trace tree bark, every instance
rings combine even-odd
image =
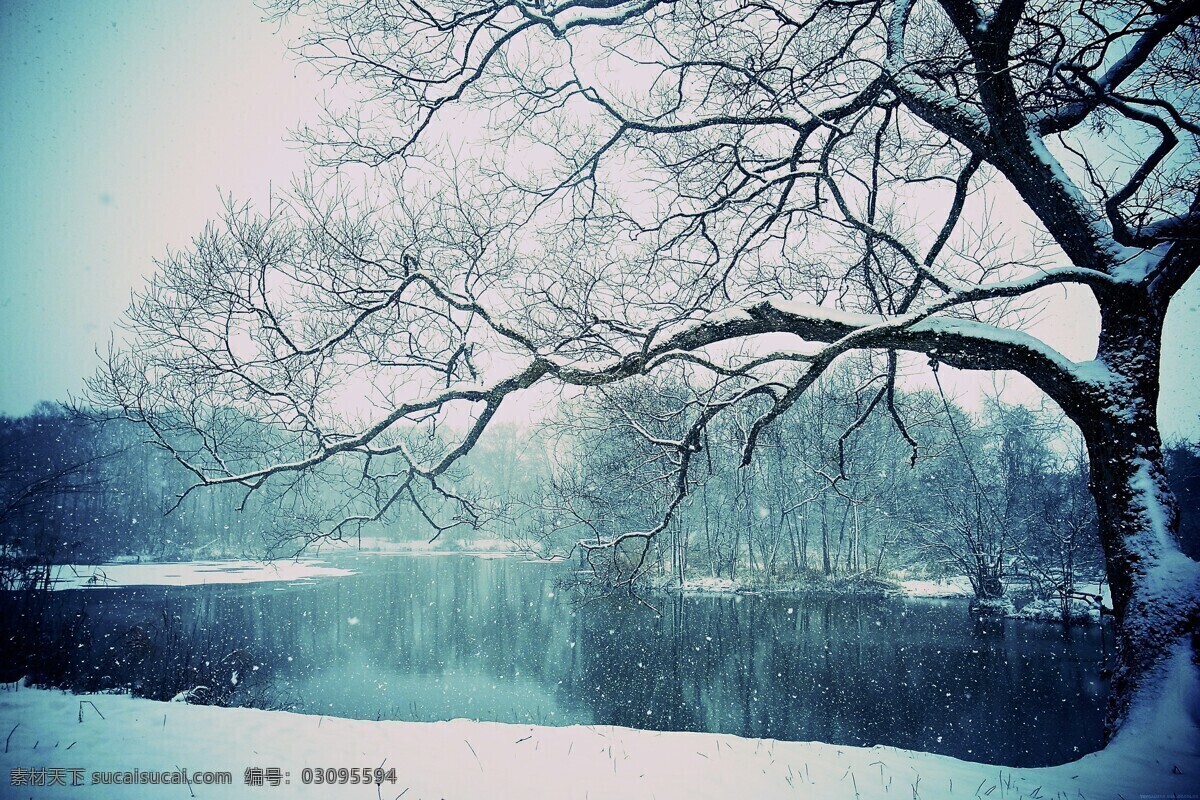
[[[1099,531],[1111,590],[1116,630],[1116,662],[1112,682],[1106,730],[1110,736],[1124,723],[1139,698],[1156,683],[1152,676],[1179,646],[1191,647],[1194,664],[1200,661],[1200,566],[1181,552],[1178,536],[1179,509],[1168,484],[1157,413],[1162,324],[1166,308],[1153,308],[1142,293],[1101,297],[1102,329],[1097,359],[1112,375],[1089,385],[1076,407],[1066,409],[1083,433],[1088,448],[1090,467],[1089,489],[1097,504]]]

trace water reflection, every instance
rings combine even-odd
[[[1077,630],[1066,636],[1056,627],[1007,622],[987,630],[972,626],[961,603],[832,599],[730,598],[687,598],[671,605],[662,621],[618,608],[580,617],[584,640],[583,697],[604,721],[639,727],[730,732],[749,736],[868,745],[885,744],[1013,765],[1041,765],[1065,760],[1100,747],[1105,686],[1098,676],[1101,656],[1097,632]]]
[[[306,712],[361,718],[436,720],[456,717],[547,724],[613,724],[660,730],[716,731],[746,736],[913,748],[1014,766],[1037,766],[1069,760],[1100,747],[1106,686],[1099,676],[1102,654],[1100,631],[1011,621],[983,626],[973,625],[962,602],[693,596],[660,599],[661,615],[637,603],[608,601],[576,607],[555,588],[565,566],[443,556],[358,558],[353,564],[362,574],[301,585],[162,587],[62,592],[55,598],[62,618],[87,614],[97,643],[116,641],[131,624],[174,618],[182,631],[205,642],[205,654],[244,648],[254,656],[254,677],[280,696],[297,698]],[[120,670],[119,657],[106,661],[104,670]],[[172,659],[200,657],[179,649]],[[86,651],[94,659],[102,645]]]

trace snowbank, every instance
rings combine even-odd
[[[800,596],[883,596],[894,590],[894,583],[864,574],[826,578],[811,576],[795,579],[764,580],[759,575],[747,580],[736,580],[706,576],[689,578],[678,584],[669,576],[654,586],[664,591],[703,594],[791,595]]]
[[[909,597],[936,598],[974,597],[974,592],[967,576],[957,576],[938,580],[903,579],[900,584],[902,594]],[[1006,615],[1014,618],[1038,621],[1061,621],[1061,613],[1057,599],[1030,599],[1019,611],[1012,611]],[[1100,621],[1100,610],[1094,602],[1076,598],[1071,605],[1073,618],[1077,621],[1087,620]],[[1111,608],[1112,602],[1110,588],[1107,583],[1092,582],[1077,584],[1078,592],[1100,597],[1104,605]],[[1016,581],[1006,582],[1007,595],[1018,595],[1032,591],[1030,585]]]
[[[728,578],[704,577],[687,578],[677,590],[689,593],[701,593],[730,594],[742,591],[741,585]],[[674,588],[673,585],[666,588]]]
[[[55,568],[53,584],[54,589],[100,588],[139,585],[164,585],[177,586],[207,584],[239,584],[274,581],[293,581],[353,575],[355,571],[325,565],[321,561],[306,559],[269,562],[245,561],[198,561],[192,562],[92,565],[62,565]]]
[[[383,555],[490,555],[494,557],[514,555],[520,553],[509,540],[498,538],[476,538],[462,539],[440,538],[432,542],[423,539],[399,541],[387,538],[363,536],[360,541],[357,537],[342,540],[323,542],[319,545],[322,551],[378,554]]]
[[[1120,737],[1112,748],[1058,768],[1014,769],[887,747],[863,748],[750,739],[715,734],[650,732],[607,726],[554,728],[458,720],[439,723],[372,722],[274,712],[161,703],[113,695],[73,696],[51,691],[12,688],[0,692],[0,736],[8,736],[0,761],[5,796],[38,797],[177,798],[330,797],[447,800],[554,798],[688,798],[810,798],[860,800],[907,798],[1104,798],[1150,796],[1194,796],[1200,763],[1197,729],[1197,670],[1188,667],[1163,696],[1151,730]],[[69,786],[73,774],[89,785],[95,772],[152,771],[228,771],[232,785]],[[303,784],[305,768],[395,768],[396,784],[321,786]],[[68,786],[18,788],[10,784],[13,775],[37,775],[36,770],[56,770]],[[247,769],[279,769],[287,787],[245,785]]]
[[[969,581],[964,575],[940,580],[904,580],[900,582],[902,592],[905,596],[914,597],[937,598],[964,597],[971,597],[974,593]]]
[[[1013,618],[1035,621],[1056,622],[1062,622],[1062,605],[1057,599],[1034,599],[1018,610],[1007,615]],[[1086,622],[1099,623],[1101,619],[1100,608],[1094,603],[1078,599],[1071,599],[1068,613],[1072,622]]]

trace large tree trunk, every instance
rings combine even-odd
[[[1155,674],[1179,647],[1191,647],[1194,664],[1200,654],[1200,565],[1183,555],[1178,542],[1179,510],[1167,482],[1157,415],[1159,364],[1163,310],[1147,313],[1144,297],[1139,304],[1112,297],[1102,299],[1103,325],[1096,366],[1107,367],[1108,375],[1101,369],[1083,393],[1078,407],[1067,409],[1082,431],[1089,450],[1090,472],[1089,488],[1098,506],[1099,531],[1111,587],[1118,653],[1106,726],[1110,735],[1124,723],[1133,707],[1156,686]]]

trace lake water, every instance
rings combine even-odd
[[[1100,675],[1106,641],[1097,626],[1066,631],[1055,625],[1011,621],[973,622],[963,601],[727,596],[652,597],[661,613],[627,599],[576,605],[558,585],[571,566],[463,556],[356,556],[336,560],[361,574],[306,583],[78,590],[54,593],[53,625],[73,626],[75,658],[89,660],[95,671],[117,674],[153,641],[170,653],[155,675],[207,665],[210,678],[228,680],[304,712],[367,719],[437,720],[459,718],[556,725],[611,724],[658,730],[712,731],[743,736],[911,748],[1011,766],[1039,766],[1071,760],[1100,747],[1107,687]],[[238,657],[214,666],[223,654],[240,649]]]

